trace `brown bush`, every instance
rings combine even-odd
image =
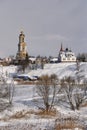
[[[56,124],[55,130],[59,130],[68,129],[72,130],[76,128],[79,128],[79,130],[84,130],[84,128],[76,123],[75,120],[74,120],[70,118],[66,119],[65,119],[61,121],[61,118],[60,121],[58,124]]]
[[[55,109],[53,110],[51,110],[47,112],[46,110],[42,111],[41,110],[37,112],[36,111],[36,115],[41,116],[39,117],[46,118],[55,117],[57,113]]]

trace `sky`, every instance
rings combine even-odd
[[[63,44],[63,48],[65,49],[67,47],[77,54],[80,53],[87,53],[87,0],[0,0],[0,57],[7,57],[12,55],[16,56],[17,50],[18,52],[19,35],[21,31],[23,31],[25,35],[25,41],[27,44],[27,50],[29,55],[32,56],[39,56],[37,55],[46,56],[53,56],[57,57],[60,49],[61,43]]]

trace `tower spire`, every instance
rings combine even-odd
[[[60,51],[63,51],[63,47],[61,42],[61,46]]]

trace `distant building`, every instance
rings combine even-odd
[[[22,30],[19,36],[18,50],[16,57],[17,60],[24,60],[25,59],[27,54],[28,54],[27,51],[27,46],[24,40],[25,36]]]
[[[70,50],[67,48],[64,50],[62,46],[62,43],[61,46],[58,56],[58,61],[61,62],[75,62],[76,61],[76,57],[74,53]]]
[[[32,56],[30,57],[29,58],[29,63],[34,64],[35,64],[36,60],[36,57]]]
[[[50,63],[58,63],[58,57],[53,57],[49,59]]]

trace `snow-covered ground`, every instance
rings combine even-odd
[[[40,76],[46,74],[51,75],[49,74],[54,74],[58,75],[58,78],[62,78],[66,76],[72,76],[72,77],[76,75],[76,73],[77,69],[75,68],[77,68],[76,63],[57,63],[53,64],[45,64],[44,69],[30,70],[28,70],[30,71],[24,74],[21,75],[32,76],[30,77],[36,76]],[[7,74],[11,75],[17,73],[17,66],[8,66],[4,67],[0,66],[0,73],[4,72],[2,73]],[[85,77],[83,78],[87,78],[87,62],[84,62],[80,63],[80,75],[83,76]]]
[[[66,76],[73,76],[71,77],[75,76],[77,69],[76,70],[77,66],[76,63],[59,63],[55,64],[46,64],[44,67],[44,69],[39,69],[30,71],[28,74],[30,76],[40,76],[46,74],[50,75],[51,74],[55,74],[59,77],[57,78],[62,78]],[[84,75],[84,78],[87,78],[87,62],[82,62],[84,63],[80,63],[80,75]]]
[[[35,93],[35,86],[33,85],[18,85],[16,84],[15,86],[13,102],[12,106],[1,112],[0,113],[0,130],[54,130],[55,122],[57,120],[61,117],[61,119],[60,123],[64,123],[62,119],[66,119],[68,116],[69,118],[72,117],[80,120],[79,121],[80,126],[82,125],[86,125],[84,126],[87,127],[87,107],[84,107],[82,108],[78,111],[72,111],[68,109],[67,109],[63,106],[56,106],[57,112],[55,116],[41,117],[43,116],[39,115],[36,114],[38,110],[34,102],[34,99],[39,99],[38,95],[36,94]],[[49,64],[45,65],[44,69],[33,70],[29,71],[28,75],[33,76],[40,76],[44,74],[57,74],[59,78],[62,78],[66,76],[74,76],[76,72],[76,64],[74,63],[60,63],[56,64]],[[11,66],[9,67],[1,67],[1,73],[3,70],[3,73],[9,73],[11,74],[16,72],[17,68],[18,67]],[[86,79],[87,75],[87,63],[81,63],[80,67],[82,71],[81,70],[80,74],[85,76]],[[76,130],[80,130],[80,128],[79,129]]]
[[[13,104],[12,106],[7,108],[7,109],[0,113],[0,130],[25,130],[23,129],[30,130],[39,130],[37,129],[45,130],[43,129],[50,130],[54,130],[55,122],[56,124],[55,120],[61,119],[60,122],[61,123],[63,123],[62,119],[67,119],[67,117],[77,118],[78,119],[79,117],[79,121],[80,125],[81,125],[85,124],[86,127],[87,123],[87,109],[85,108],[83,108],[78,111],[72,111],[62,106],[56,106],[56,108],[58,111],[58,112],[55,116],[43,117],[39,115],[39,116],[35,114],[38,110],[33,101],[34,98],[38,98],[36,94],[35,96],[34,89],[35,91],[35,86],[29,85],[16,85],[15,87],[15,91],[13,100]],[[80,130],[79,128],[78,130]]]
[[[17,66],[12,65],[10,66],[2,66],[1,64],[0,69],[0,74],[3,74],[1,73],[6,74],[11,74],[17,72]]]

